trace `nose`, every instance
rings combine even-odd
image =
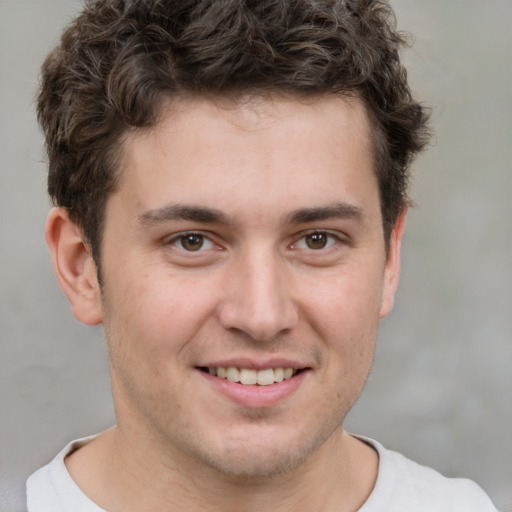
[[[243,332],[255,341],[270,341],[291,330],[296,324],[299,318],[298,309],[292,297],[290,283],[287,279],[278,256],[260,250],[258,254],[252,253],[241,257],[231,266],[218,309],[218,318],[223,327],[228,330]]]

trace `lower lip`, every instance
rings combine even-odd
[[[265,386],[255,385],[244,385],[239,383],[235,383],[225,379],[213,376],[205,372],[198,370],[204,379],[205,378],[216,391],[221,393],[240,406],[252,408],[267,407],[277,404],[295,392],[304,380],[309,372],[309,370],[303,370],[292,377],[277,383]]]

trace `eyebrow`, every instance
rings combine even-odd
[[[229,216],[219,210],[215,209],[192,205],[171,204],[158,208],[147,211],[139,215],[137,219],[140,224],[144,226],[148,226],[161,223],[180,220],[216,224],[233,224]],[[347,219],[364,220],[365,216],[363,209],[359,207],[349,203],[342,202],[329,206],[302,208],[289,213],[285,218],[285,222],[289,224],[301,224],[333,219]]]
[[[360,221],[364,220],[365,214],[363,209],[353,204],[342,202],[331,206],[307,208],[300,209],[290,213],[287,217],[287,222],[290,224],[295,224],[308,223],[332,219],[352,219]]]
[[[138,222],[143,225],[147,226],[164,222],[179,220],[192,221],[206,223],[228,223],[228,219],[226,215],[219,210],[202,207],[198,206],[173,204],[164,206],[160,208],[150,210],[145,212],[138,216]]]

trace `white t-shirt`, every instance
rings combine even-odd
[[[358,512],[498,512],[482,489],[471,480],[447,478],[430,468],[418,464],[393,451],[385,449],[379,442],[363,437],[358,437],[376,449],[379,456],[379,464],[377,480],[372,493]],[[27,482],[27,503],[29,512],[107,512],[91,501],[80,489],[70,476],[64,463],[65,456],[88,442],[93,437],[88,437],[71,442],[48,464],[31,475]]]

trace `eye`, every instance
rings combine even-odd
[[[178,249],[183,250],[189,252],[198,252],[214,248],[214,245],[212,241],[204,235],[199,233],[183,233],[171,239],[168,243]]]
[[[314,231],[306,234],[296,242],[293,246],[294,248],[298,249],[321,250],[326,249],[336,244],[339,240],[339,238],[333,234],[323,231]]]

